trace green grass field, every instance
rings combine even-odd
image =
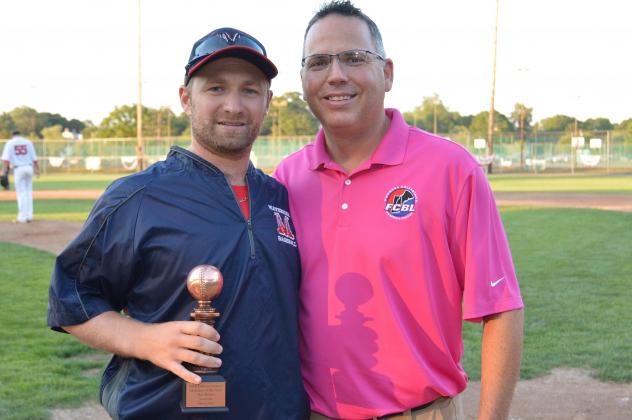
[[[0,242],[0,277],[2,281],[2,292],[0,296],[0,324],[4,326],[0,330],[0,413],[1,419],[47,419],[49,409],[54,407],[77,404],[88,399],[96,399],[99,387],[100,374],[108,358],[106,354],[91,350],[68,335],[54,332],[46,327],[46,318],[48,285],[54,258],[52,254],[26,247]]]
[[[528,192],[554,192],[577,193],[599,193],[603,194],[622,193],[632,194],[632,176],[628,175],[610,176],[593,176],[579,175],[575,176],[565,175],[519,175],[491,175],[490,182],[494,191],[503,192],[519,191]]]
[[[34,217],[39,220],[52,220],[79,221],[83,222],[94,204],[94,200],[68,200],[56,199],[54,200],[35,200],[34,205]],[[9,221],[15,219],[17,212],[17,205],[15,201],[0,201],[0,221]]]
[[[528,174],[512,175],[495,174],[490,176],[490,182],[494,191],[518,191],[541,192],[575,192],[632,193],[632,175],[606,176],[577,175],[573,176],[567,175],[532,175]],[[35,179],[34,184],[34,190],[72,189],[103,189],[114,180],[125,175],[119,174],[109,174],[51,174]]]
[[[525,345],[521,375],[525,379],[543,375],[556,367],[590,368],[600,380],[632,382],[632,260],[632,213],[626,213],[581,209],[540,209],[507,207],[501,210],[526,305]],[[0,297],[1,312],[0,349],[0,419],[30,419],[45,418],[52,407],[79,405],[87,399],[97,399],[99,372],[107,358],[104,354],[87,348],[68,335],[52,332],[46,326],[46,314],[48,285],[54,258],[51,254],[25,247],[0,242],[0,277],[3,281]],[[619,194],[632,192],[632,177],[520,177],[497,175],[491,179],[494,189],[506,191],[574,191]],[[35,204],[37,218],[84,221],[92,205],[92,200],[38,200]],[[464,366],[472,379],[480,378],[480,324],[464,323]],[[92,175],[77,180],[60,177],[49,184],[62,186],[82,182],[108,183],[117,176],[92,180]],[[15,202],[0,202],[0,220],[11,219],[15,213]]]
[[[574,367],[594,370],[597,379],[632,383],[632,275],[632,213],[623,213],[581,209],[544,209],[516,210],[506,209],[502,213],[525,303],[525,344],[521,377],[528,378],[542,375],[556,367]],[[465,350],[464,367],[473,378],[480,378],[480,325],[465,323]]]
[[[69,189],[73,190],[86,189],[105,189],[113,180],[126,175],[120,174],[110,174],[106,173],[102,174],[52,174],[44,175],[34,179],[33,186],[34,190],[56,190]]]

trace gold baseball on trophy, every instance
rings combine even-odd
[[[220,271],[217,267],[210,265],[198,265],[191,270],[187,279],[187,288],[191,295],[198,301],[211,301],[220,294],[223,286],[223,277]]]
[[[227,412],[226,401],[226,384],[224,378],[219,374],[218,369],[188,364],[184,365],[202,377],[203,382],[199,384],[183,383],[183,389],[181,405],[182,412],[189,413],[200,413]],[[198,305],[191,314],[191,319],[213,326],[220,314],[211,304],[213,299],[220,295],[223,285],[223,276],[217,267],[210,265],[198,265],[191,270],[187,277],[187,288],[192,297],[198,301]]]

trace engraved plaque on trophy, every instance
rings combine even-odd
[[[226,383],[224,378],[218,373],[218,369],[194,365],[186,363],[186,367],[203,378],[200,384],[183,383],[181,407],[182,412],[212,413],[217,412],[227,412],[226,399]],[[190,272],[187,279],[187,288],[191,295],[198,301],[198,305],[190,315],[193,320],[202,322],[213,327],[216,319],[221,314],[211,306],[212,301],[220,294],[223,284],[223,277],[219,269],[211,265],[200,265],[193,268]]]

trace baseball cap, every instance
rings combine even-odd
[[[234,57],[246,60],[258,67],[270,80],[275,77],[278,73],[276,66],[268,59],[265,48],[257,39],[246,33],[237,29],[226,27],[224,28],[216,29],[197,41],[193,46],[187,65],[185,67],[185,75],[184,84],[187,85],[191,77],[205,64],[216,59],[228,57]]]

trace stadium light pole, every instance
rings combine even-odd
[[[433,134],[437,134],[437,112],[436,108],[438,99],[438,95],[435,93],[433,96]]]
[[[496,11],[495,26],[494,37],[493,58],[492,81],[491,97],[490,110],[488,118],[488,157],[491,159],[489,163],[487,172],[491,175],[493,164],[493,153],[494,155],[493,146],[494,110],[495,89],[496,77],[496,65],[497,43],[498,24],[499,16],[499,0],[496,0]]]
[[[288,100],[282,97],[274,97],[272,101],[273,104],[276,108],[277,114],[276,127],[277,125],[276,136],[278,138],[280,138],[281,134],[281,108],[286,108],[288,105]]]
[[[141,0],[137,0],[138,18],[138,23],[137,28],[138,32],[137,36],[138,46],[138,93],[136,115],[137,120],[136,123],[137,138],[136,153],[138,171],[142,171],[144,168],[144,152],[142,130],[142,94],[141,61]]]

